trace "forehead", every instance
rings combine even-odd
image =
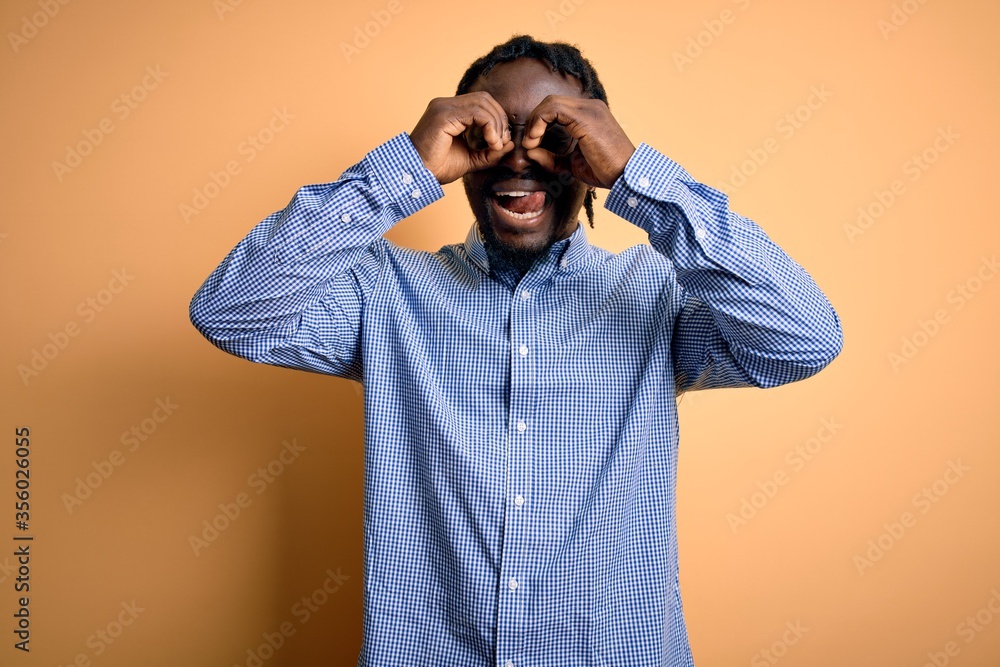
[[[548,94],[580,97],[584,97],[582,85],[576,77],[560,72],[554,72],[550,65],[542,61],[526,58],[495,65],[486,76],[480,76],[470,88],[470,92],[483,91],[489,92],[510,116],[523,120]]]

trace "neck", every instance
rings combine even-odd
[[[503,248],[493,248],[492,244],[486,243],[486,252],[491,266],[498,272],[513,272],[517,274],[518,279],[522,278],[532,267],[541,255],[537,253],[516,252],[512,253]]]

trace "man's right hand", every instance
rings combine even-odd
[[[424,164],[442,185],[453,181],[470,172],[495,166],[514,146],[510,135],[507,116],[502,108],[490,94],[485,92],[474,92],[454,97],[433,99],[411,133],[410,138]],[[474,126],[480,126],[487,145],[483,150],[474,150],[470,148],[463,136],[467,129]]]

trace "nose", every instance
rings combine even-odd
[[[514,149],[505,155],[500,163],[517,172],[523,171],[534,162],[528,158],[526,152],[522,145],[526,124],[522,123],[510,123],[509,128],[512,140],[514,144]]]
[[[524,136],[526,125],[525,123],[509,123],[509,128],[512,139],[516,146],[520,146]]]

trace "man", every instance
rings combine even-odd
[[[365,630],[359,665],[478,666],[693,665],[680,598],[674,511],[678,434],[675,395],[687,390],[726,386],[770,387],[807,377],[829,364],[843,346],[839,318],[813,280],[751,221],[728,210],[726,196],[693,180],[680,166],[643,143],[636,149],[609,111],[603,87],[590,64],[576,48],[521,36],[495,48],[466,72],[455,97],[434,99],[413,130],[380,145],[333,183],[302,187],[287,207],[263,220],[224,260],[192,299],[191,321],[215,346],[254,361],[310,370],[360,380],[365,395]],[[476,220],[465,241],[430,253],[400,248],[381,237],[392,225],[443,196],[441,185],[462,178]],[[637,245],[617,255],[590,245],[576,217],[585,206],[592,225],[594,188],[609,189],[605,208],[648,232],[651,246]]]

